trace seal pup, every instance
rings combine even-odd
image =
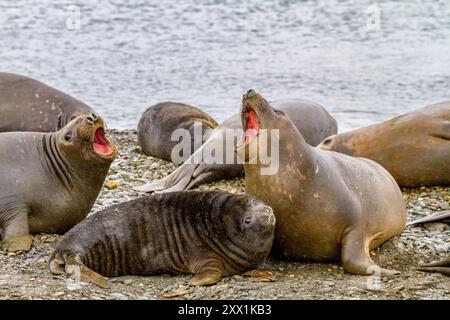
[[[0,73],[0,132],[21,131],[46,132],[51,132],[58,131],[78,116],[82,114],[88,115],[95,112],[89,106],[78,100],[41,82],[21,75],[6,73]]]
[[[107,277],[115,277],[123,275],[151,275],[167,273],[178,274],[190,273],[195,274],[191,282],[195,285],[207,285],[219,282],[223,277],[237,274],[256,267],[264,261],[270,251],[273,239],[275,220],[272,209],[254,197],[215,191],[184,191],[143,197],[113,206],[92,215],[69,231],[57,245],[55,250],[49,261],[49,268],[52,273],[72,275],[82,281],[94,283],[102,287],[108,287]]]
[[[171,137],[174,131],[178,129],[184,129],[188,131],[191,138],[191,148],[189,154],[182,156],[182,161],[184,161],[207,140],[212,130],[219,125],[214,119],[204,112],[197,108],[186,104],[171,102],[163,102],[150,107],[142,115],[137,128],[138,143],[141,147],[144,154],[168,161],[172,161],[171,153],[173,149],[180,141],[172,141]],[[195,133],[195,124],[199,124],[199,133],[202,141],[194,141]]]
[[[222,179],[228,179],[243,176],[244,172],[243,165],[237,163],[234,153],[234,147],[238,142],[238,136],[231,142],[232,146],[228,149],[224,143],[226,140],[227,131],[239,132],[243,130],[239,113],[220,124],[211,134],[208,140],[189,158],[169,175],[160,180],[148,183],[142,186],[138,186],[133,189],[143,192],[171,192],[175,191],[188,190],[202,184]],[[335,119],[329,114],[325,108],[320,105],[310,101],[298,99],[284,99],[271,102],[272,105],[286,113],[294,124],[302,134],[307,142],[312,145],[316,145],[325,137],[337,132],[337,124]],[[214,163],[207,163],[201,156],[211,149],[222,150],[223,157],[222,164]],[[230,148],[233,153],[231,164],[228,158]],[[201,161],[194,160],[201,157]]]
[[[340,152],[349,155],[368,158],[380,164],[390,172],[400,186],[406,187],[429,186],[439,185],[450,186],[450,100],[422,108],[390,119],[381,123],[328,137],[320,144],[319,148]]]
[[[57,132],[51,133],[19,132],[0,133],[0,231],[1,239],[0,246],[6,250],[15,251],[28,251],[31,245],[31,234],[40,233],[55,233],[62,234],[86,217],[93,205],[105,180],[110,165],[117,155],[116,147],[110,143],[105,134],[104,123],[102,119],[94,114],[79,116]]]
[[[306,143],[302,136],[285,113],[275,109],[259,94],[250,89],[243,97],[241,116],[245,134],[237,150],[244,159],[246,193],[257,197],[272,207],[277,220],[273,250],[274,254],[291,260],[329,261],[341,259],[345,271],[355,274],[368,275],[375,273],[383,275],[397,275],[398,271],[381,268],[371,259],[369,252],[392,237],[401,233],[405,226],[406,218],[406,207],[401,191],[392,176],[382,167],[369,159],[357,158],[313,147]],[[254,164],[250,163],[252,159],[251,148],[264,149],[264,144],[272,143],[277,138],[279,142],[278,172],[263,175],[261,169],[268,165],[262,165],[258,157]],[[268,139],[260,139],[261,129],[266,129]]]

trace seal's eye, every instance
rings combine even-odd
[[[72,138],[72,132],[70,131],[66,133],[64,137],[65,141],[70,141]]]
[[[248,216],[244,218],[244,222],[247,226],[248,225],[252,223],[252,217],[250,216]]]

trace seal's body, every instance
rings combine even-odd
[[[80,115],[93,113],[92,109],[82,102],[39,81],[19,75],[6,73],[0,73],[0,132],[19,131],[48,132],[58,131],[75,118]]]
[[[79,116],[62,129],[54,133],[10,132],[0,134],[0,174],[1,178],[0,191],[0,228],[2,241],[9,249],[14,250],[14,239],[18,237],[23,240],[35,233],[63,233],[82,220],[89,212],[95,201],[104,181],[110,165],[117,153],[115,147],[111,145],[105,136],[103,120],[92,114]],[[17,250],[21,249],[20,240],[17,244]]]
[[[134,188],[139,191],[148,192],[158,191],[161,192],[168,192],[186,190],[190,189],[202,184],[222,179],[227,179],[244,175],[243,165],[238,163],[235,157],[234,162],[230,163],[229,158],[230,153],[234,153],[234,148],[237,143],[238,137],[232,142],[232,146],[226,146],[227,136],[227,131],[231,131],[242,130],[240,115],[236,115],[221,123],[211,134],[206,142],[189,158],[184,163],[168,176],[158,181],[153,182]],[[306,142],[312,145],[316,145],[331,132],[337,133],[337,125],[336,121],[322,106],[310,101],[298,99],[285,99],[271,102],[271,105],[275,106],[286,113],[294,124],[305,138]],[[222,149],[223,158],[221,163],[213,162],[206,162],[203,155],[208,154],[208,150],[214,150],[218,150]],[[198,158],[202,159],[198,163],[194,160]]]
[[[67,273],[72,275],[77,267],[89,268],[86,279],[104,287],[106,282],[96,281],[102,278],[98,276],[88,277],[97,273],[109,277],[124,275],[151,275],[165,273],[191,273],[196,274],[192,282],[197,285],[214,284],[224,276],[233,275],[258,266],[267,257],[272,244],[275,221],[272,209],[253,197],[214,191],[184,191],[144,197],[110,207],[92,215],[69,231],[58,245],[49,262],[50,272],[57,274]]]
[[[186,129],[191,139],[190,143],[191,147],[189,155],[183,155],[183,161],[185,160],[206,141],[212,130],[218,126],[217,122],[206,113],[195,107],[180,103],[170,102],[163,102],[155,105],[147,109],[142,115],[137,128],[138,142],[141,147],[144,154],[169,161],[172,161],[171,153],[173,149],[180,141],[172,141],[172,135],[176,129]],[[195,124],[199,125],[198,132],[199,130],[199,141],[194,141],[195,135]]]
[[[386,170],[371,160],[352,157],[315,148],[307,144],[285,113],[274,109],[256,92],[251,90],[243,97],[242,122],[245,133],[243,143],[238,146],[238,151],[245,159],[245,178],[246,192],[261,199],[273,208],[277,221],[273,252],[278,255],[289,259],[298,260],[326,261],[342,259],[344,269],[351,273],[367,275],[376,272],[378,267],[369,256],[369,251],[392,237],[401,233],[404,228],[406,220],[406,208],[401,191],[394,180]],[[260,149],[266,141],[258,138],[259,129],[267,129],[269,135],[279,135],[279,171],[272,175],[263,175],[259,161],[255,164],[249,164],[249,149],[255,143]],[[397,272],[381,268],[380,274],[392,274]]]
[[[398,116],[381,123],[339,134],[327,138],[318,146],[326,150],[337,151],[349,155],[368,158],[380,164],[390,172],[400,186],[407,187],[441,185],[446,186],[450,185],[450,102],[444,102],[421,108],[415,111]]]

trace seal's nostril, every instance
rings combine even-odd
[[[256,93],[253,89],[249,89],[251,90],[248,90],[246,96],[247,94],[247,98],[250,98],[256,95]]]

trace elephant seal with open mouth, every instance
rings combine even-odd
[[[307,144],[300,133],[285,113],[275,109],[260,95],[251,89],[244,95],[241,116],[245,134],[242,142],[236,149],[244,159],[246,193],[257,197],[272,207],[277,220],[273,250],[274,254],[289,259],[319,261],[341,260],[345,270],[351,273],[365,275],[375,273],[383,275],[391,275],[399,272],[378,267],[368,254],[370,250],[380,245],[392,237],[401,233],[405,226],[406,218],[406,207],[401,191],[392,176],[378,164],[368,159],[350,157],[339,153],[322,150]],[[261,169],[271,165],[259,162],[259,157],[253,162],[252,148],[260,149],[275,141],[271,139],[279,139],[278,170],[272,174],[262,174]],[[267,139],[260,139],[263,128],[266,132]]]
[[[64,233],[87,216],[95,201],[102,186],[110,165],[117,155],[116,147],[109,142],[105,135],[104,123],[102,119],[94,114],[79,116],[57,132],[51,133],[19,132],[0,133],[0,229],[1,239],[0,246],[7,250],[29,250],[31,243],[31,234],[40,233]]]

